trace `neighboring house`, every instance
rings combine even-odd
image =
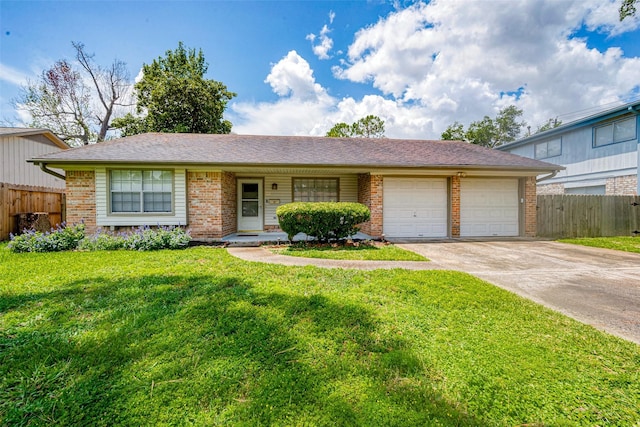
[[[640,195],[640,183],[638,179],[640,160],[638,129],[640,110],[640,100],[549,130],[496,148],[499,150],[564,166],[566,169],[558,173],[555,177],[541,181],[538,185],[538,194],[590,194],[613,195]]]
[[[349,201],[363,203],[371,209],[371,220],[363,225],[362,231],[374,237],[431,238],[484,236],[533,236],[536,232],[536,176],[555,172],[559,166],[462,142],[347,138],[148,133],[36,157],[30,161],[44,168],[65,169],[67,189],[67,221],[71,223],[83,220],[90,231],[100,227],[116,228],[143,225],[187,225],[196,240],[217,240],[232,233],[279,230],[276,207],[294,201]]]
[[[49,130],[43,129],[0,127],[0,241],[8,238],[10,232],[14,232],[16,226],[15,215],[21,213],[45,211],[55,213],[59,219],[62,209],[61,202],[65,187],[64,179],[43,172],[32,164],[28,163],[28,159],[50,153],[63,151],[69,148],[66,144]]]

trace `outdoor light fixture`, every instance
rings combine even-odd
[[[271,190],[276,190],[278,189],[278,185],[277,183],[273,183],[271,187],[273,189]]]
[[[464,172],[457,172],[457,176],[461,178],[462,178],[466,177],[466,173]]]

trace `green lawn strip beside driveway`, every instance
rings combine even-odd
[[[403,249],[391,244],[379,244],[375,245],[367,244],[361,244],[357,246],[335,245],[296,245],[272,246],[268,248],[275,254],[301,257],[312,258],[342,260],[390,261],[430,261],[423,256],[411,251]]]
[[[484,425],[635,425],[640,419],[640,346],[598,331],[464,273],[448,271],[357,270],[292,267],[243,261],[229,255],[224,249],[197,247],[181,251],[133,252],[78,252],[39,254],[13,254],[0,245],[0,425],[147,425],[151,424],[248,425]]]
[[[560,242],[602,248],[618,250],[629,252],[640,253],[640,237],[620,236],[615,237],[582,238],[563,239],[557,240]]]

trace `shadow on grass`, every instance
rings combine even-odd
[[[454,425],[480,425],[479,421],[465,413],[456,402],[448,402],[433,390],[428,367],[411,352],[410,344],[401,337],[383,331],[373,313],[363,306],[334,300],[322,294],[302,295],[282,291],[264,292],[233,276],[147,276],[115,281],[103,277],[70,283],[58,291],[3,297],[1,304],[6,327],[0,333],[0,422],[4,425],[85,425],[212,424],[413,425],[437,424]]]

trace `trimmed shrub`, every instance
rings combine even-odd
[[[343,239],[356,234],[359,229],[358,225],[370,219],[370,210],[362,204],[350,202],[295,202],[279,206],[276,211],[280,227],[288,235],[288,239],[292,241],[294,236],[300,232],[324,242],[333,239]]]
[[[49,232],[43,233],[39,231],[31,230],[24,230],[22,235],[10,235],[11,240],[8,245],[9,250],[17,253],[28,252],[51,252],[71,250],[76,249],[79,243],[85,236],[85,227],[82,223],[70,226],[63,223],[56,228],[52,228]]]

